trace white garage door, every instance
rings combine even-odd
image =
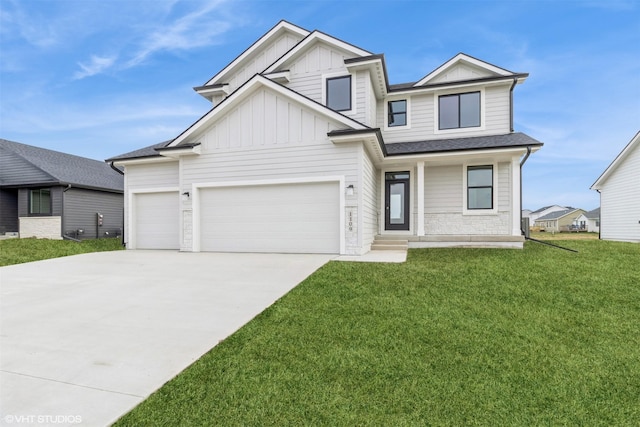
[[[135,245],[137,249],[179,249],[179,218],[178,214],[179,202],[179,197],[178,192],[161,192],[157,193],[139,193],[134,196],[135,211],[135,234],[136,238]]]
[[[201,190],[200,196],[201,251],[299,253],[339,253],[340,245],[340,231],[339,184],[335,182],[207,188]]]

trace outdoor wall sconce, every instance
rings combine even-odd
[[[350,185],[346,187],[346,193],[348,196],[352,196],[354,193],[354,185]]]
[[[190,196],[190,193],[189,192],[186,192],[182,193],[182,199],[185,201],[189,200]]]

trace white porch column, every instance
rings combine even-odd
[[[424,195],[424,176],[425,162],[421,161],[417,163],[417,172],[416,176],[417,184],[417,236],[425,236],[425,222]]]
[[[512,160],[511,170],[512,178],[512,218],[512,236],[521,236],[521,227],[520,220],[521,216],[520,195],[521,182],[520,171],[520,161],[519,157],[514,157]]]

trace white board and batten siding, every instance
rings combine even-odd
[[[601,214],[600,231],[602,239],[623,241],[640,242],[640,142],[633,149],[625,159],[611,174],[602,185],[600,190],[601,198]]]
[[[259,88],[196,137],[201,144],[201,155],[182,159],[182,191],[192,191],[193,225],[185,224],[185,232],[188,228],[193,234],[193,250],[214,251],[222,250],[235,251],[300,252],[339,253],[344,225],[344,186],[350,183],[358,185],[360,144],[351,143],[335,145],[326,137],[329,131],[344,127],[285,97],[264,88]],[[246,122],[250,126],[239,126]]]
[[[159,163],[127,165],[125,173],[128,194],[125,199],[127,216],[125,218],[125,240],[129,249],[179,249],[180,245],[179,196],[179,166],[177,161]]]
[[[303,38],[299,35],[286,32],[268,45],[264,46],[250,57],[245,60],[242,68],[237,71],[226,79],[225,83],[228,83],[230,94],[256,74],[262,72],[270,65],[283,55],[299,42]]]

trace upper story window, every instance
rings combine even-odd
[[[467,209],[471,210],[476,209],[485,209],[489,210],[493,209],[493,165],[484,165],[482,166],[467,166]]]
[[[394,101],[388,101],[388,127],[405,126],[407,125],[407,100],[398,100]]]
[[[34,215],[51,215],[51,194],[50,189],[36,189],[34,190],[30,190],[29,197],[29,214]]]
[[[439,116],[439,130],[474,127],[481,127],[481,111],[480,104],[481,100],[480,91],[460,94],[444,95],[439,96],[438,100]]]
[[[352,101],[351,97],[352,93],[351,82],[351,75],[329,78],[326,79],[326,106],[336,111],[348,111],[352,109],[351,105]]]

